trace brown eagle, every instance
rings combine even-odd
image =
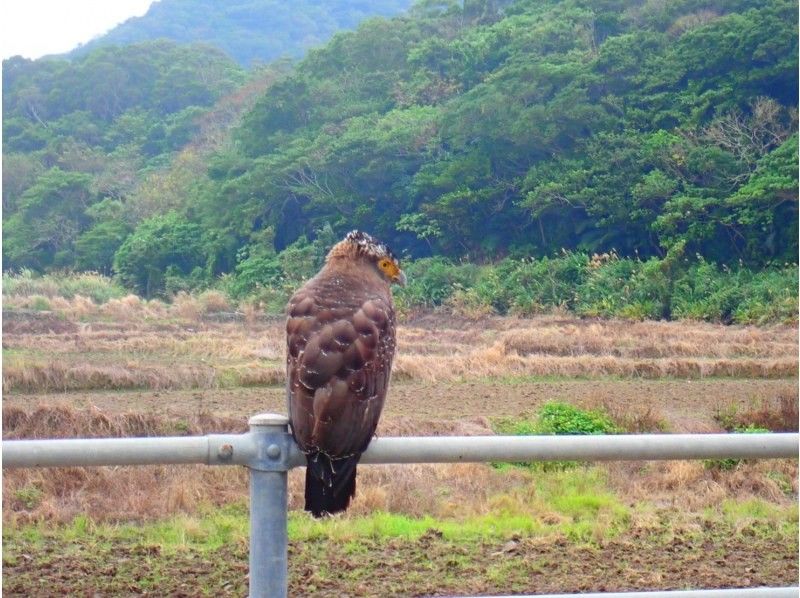
[[[352,231],[331,249],[320,272],[295,293],[288,303],[287,336],[287,396],[292,435],[307,458],[305,508],[317,517],[346,510],[355,491],[356,465],[370,442],[376,428],[385,400],[395,348],[395,316],[390,283],[405,285],[406,277],[389,248],[364,232]]]

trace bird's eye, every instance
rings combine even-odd
[[[395,264],[389,259],[381,259],[378,263],[379,268],[383,271],[384,274],[389,277],[393,277],[397,272],[397,268]]]

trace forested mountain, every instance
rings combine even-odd
[[[217,49],[206,46],[180,46],[162,40],[123,48],[101,48],[74,62],[56,59],[31,61],[18,57],[3,61],[3,191],[4,267],[26,266],[39,270],[56,267],[83,268],[110,272],[113,253],[142,217],[151,215],[135,196],[143,175],[168,164],[174,154],[208,127],[209,112],[214,103],[261,75],[250,75]],[[167,207],[160,203],[153,212]]]
[[[512,4],[489,1],[464,3],[424,1],[400,18],[368,20],[354,32],[338,34],[295,66],[263,76],[260,96],[227,142],[187,163],[168,153],[181,143],[189,106],[205,107],[246,78],[243,72],[212,52],[148,43],[141,52],[169,47],[177,64],[161,62],[141,99],[134,93],[85,94],[84,103],[60,100],[81,87],[59,82],[59,64],[4,66],[6,173],[12,163],[14,180],[4,184],[6,267],[110,269],[128,286],[147,294],[210,282],[223,273],[268,283],[290,271],[297,248],[312,241],[321,247],[356,226],[380,235],[400,254],[489,261],[508,256],[542,257],[568,250],[636,257],[700,256],[713,262],[756,267],[797,259],[797,89],[798,81],[796,5],[786,0],[521,0]],[[149,191],[103,188],[97,181],[125,179],[104,175],[121,151],[129,151],[146,169],[170,162],[149,179]],[[197,54],[214,67],[193,86],[182,81],[197,69],[178,66]],[[31,227],[43,217],[65,231],[43,246]],[[97,50],[71,67],[89,69],[117,51]],[[159,110],[165,124],[150,132],[146,115]],[[76,145],[67,168],[60,148]],[[73,167],[88,155],[102,165]],[[118,79],[98,74],[99,89]],[[17,76],[28,68],[50,74]],[[105,133],[87,139],[98,126]]]
[[[393,16],[407,9],[412,0],[297,0],[290,2],[271,0],[160,0],[153,3],[145,15],[131,18],[97,39],[93,40],[70,53],[72,57],[81,56],[94,49],[111,45],[125,45],[164,38],[183,44],[201,42],[220,48],[243,66],[250,66],[255,62],[265,63],[285,56],[297,58],[309,49],[323,44],[336,32],[343,29],[353,29],[364,19],[373,16]]]
[[[520,1],[501,13],[491,13],[491,4],[471,15],[455,7],[419,6],[413,16],[370,24],[310,55],[287,79],[273,87],[248,116],[239,133],[246,165],[236,162],[242,174],[225,181],[225,203],[242,208],[240,223],[252,212],[257,227],[270,224],[281,232],[293,227],[307,233],[331,220],[335,228],[366,227],[404,249],[421,252],[429,242],[434,251],[456,256],[488,257],[514,250],[541,255],[563,248],[659,255],[678,243],[717,260],[740,256],[756,263],[778,256],[793,258],[797,251],[797,21],[791,1],[718,2],[545,1]]]

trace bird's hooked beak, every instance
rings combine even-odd
[[[401,270],[400,269],[393,279],[393,283],[394,282],[402,287],[405,287],[407,282],[407,278],[405,273]]]

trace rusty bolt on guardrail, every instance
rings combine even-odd
[[[232,459],[234,450],[232,444],[226,443],[220,446],[218,450],[218,455],[219,459],[224,461],[228,461]]]

